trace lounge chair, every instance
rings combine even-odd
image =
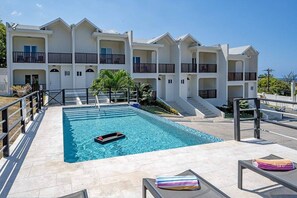
[[[238,188],[242,190],[242,170],[246,168],[251,170],[267,178],[271,179],[271,180],[280,184],[292,190],[297,192],[297,169],[296,169],[289,171],[272,171],[264,170],[254,166],[252,163],[252,160],[239,160],[238,163]],[[263,159],[282,159],[282,158],[275,155],[271,155],[267,156],[262,158]],[[296,162],[295,164],[294,162],[295,167],[297,166]]]
[[[87,190],[85,189],[83,190],[82,190],[78,192],[77,192],[67,195],[60,197],[61,198],[88,198]]]
[[[163,198],[167,197],[170,198],[174,198],[199,197],[209,197],[214,198],[218,197],[222,198],[223,197],[227,198],[230,196],[228,196],[197,174],[191,170],[188,170],[184,172],[179,174],[180,176],[193,175],[197,177],[200,183],[201,189],[197,190],[189,191],[182,191],[170,190],[162,189],[158,188],[155,184],[155,179],[145,178],[144,177],[143,182],[142,197],[145,198],[146,196],[146,190],[149,190],[152,195],[156,198]]]

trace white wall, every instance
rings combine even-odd
[[[61,67],[61,89],[72,88],[73,88],[73,83],[72,78],[73,80],[73,75],[72,66],[70,65],[64,65],[62,66]],[[65,71],[70,71],[70,76],[65,76]]]
[[[188,46],[191,44],[188,42],[184,41],[183,43],[182,41],[181,48],[181,62],[184,63],[192,63],[192,53],[188,48]]]
[[[101,40],[100,43],[100,48],[110,48],[112,49],[112,53],[115,54],[123,54],[125,53],[125,49],[124,42],[122,41],[113,41],[105,40]]]
[[[75,42],[76,42],[75,46],[75,50],[76,52],[87,53],[97,53],[97,43],[96,38],[92,37],[92,34],[95,30],[96,29],[86,22],[83,22],[83,23],[76,27],[75,30]]]
[[[157,62],[153,59],[152,58],[152,52],[154,51],[144,50],[133,50],[133,57],[140,57],[140,62],[143,63],[155,63]]]
[[[14,70],[13,73],[13,84],[25,84],[25,75],[38,75],[39,83],[40,84],[46,84],[46,82],[45,71],[43,70]],[[32,81],[32,76],[31,79]]]
[[[30,46],[37,46],[37,52],[45,52],[45,40],[42,38],[32,38],[16,36],[14,37],[13,38],[13,51],[18,51],[22,52],[24,51],[24,47],[25,45]]]
[[[49,30],[53,30],[53,34],[48,36],[48,51],[51,52],[55,52],[59,53],[60,52],[67,53],[71,53],[72,51],[72,46],[71,29],[70,29],[63,24],[63,23],[59,21],[59,22],[53,24],[47,27]]]
[[[217,60],[216,53],[202,52],[200,52],[199,55],[199,64],[217,64]]]
[[[159,41],[158,40],[158,44],[162,44],[165,46],[160,48],[159,49],[159,63],[171,63],[171,56],[170,51],[171,53],[171,47],[169,43],[164,39],[163,39]]]
[[[5,93],[5,95],[8,94],[8,81],[7,76],[8,78],[7,73],[8,72],[7,68],[0,68],[0,94],[4,95]]]
[[[180,95],[183,99],[187,99],[188,82],[187,78],[187,74],[184,74],[182,73],[180,74],[181,78],[179,82],[180,88],[180,94],[182,95]],[[182,79],[184,82],[184,84],[181,83]]]
[[[229,47],[226,43],[225,45],[221,45],[221,50],[218,51],[218,59],[217,72],[218,76],[217,81],[217,99],[213,99],[209,100],[209,102],[216,106],[221,106],[225,104],[227,104],[227,91],[228,93],[227,86],[227,80],[228,56]]]

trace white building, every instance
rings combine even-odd
[[[258,52],[251,46],[244,46],[236,48],[229,48],[228,44],[213,46],[204,46],[190,34],[174,39],[169,32],[149,40],[140,40],[133,38],[133,32],[129,31],[122,34],[104,32],[86,18],[71,26],[60,18],[41,26],[32,26],[16,24],[7,24],[7,48],[8,86],[30,83],[36,86],[42,85],[44,89],[88,88],[101,69],[108,69],[113,70],[124,69],[128,71],[136,82],[149,82],[157,92],[157,96],[183,113],[204,117],[217,116],[222,114],[215,106],[222,106],[235,97],[256,97],[257,87]]]

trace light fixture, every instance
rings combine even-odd
[[[158,80],[161,80],[160,76],[159,78],[158,76]]]
[[[190,80],[189,76],[188,78],[187,76],[187,80]]]

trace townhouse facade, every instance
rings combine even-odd
[[[178,38],[173,38],[170,33],[166,33],[152,39],[137,39],[133,37],[133,32],[129,31],[121,34],[106,32],[102,30],[86,18],[73,25],[69,25],[62,18],[57,19],[41,26],[32,26],[16,24],[7,24],[7,54],[8,76],[8,86],[29,84],[49,90],[54,90],[72,88],[88,88],[101,70],[116,70],[123,69],[129,72],[134,81],[150,83],[160,99],[179,110],[191,115],[196,115],[202,117],[209,117],[222,114],[215,106],[223,106],[236,97],[257,97],[257,87],[258,53],[252,46],[243,46],[236,48],[229,48],[228,44],[212,46],[204,46],[189,33]]]

